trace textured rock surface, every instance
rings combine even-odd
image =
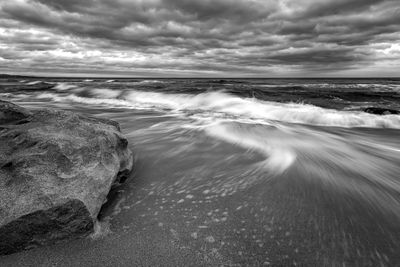
[[[365,112],[373,114],[382,115],[400,114],[400,112],[396,110],[383,108],[371,107],[367,107],[369,108],[365,108],[364,111]]]
[[[39,245],[46,244],[62,239],[85,235],[92,231],[94,222],[112,186],[126,178],[132,168],[133,158],[131,151],[127,147],[128,142],[121,134],[117,123],[109,120],[86,117],[71,112],[50,110],[29,111],[11,103],[0,100],[0,254],[7,254]]]

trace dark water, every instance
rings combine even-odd
[[[221,80],[199,79],[162,79],[158,80],[126,79],[107,80],[103,79],[50,79],[26,80],[16,79],[0,81],[0,98],[32,108],[54,107],[112,119],[119,122],[136,156],[136,168],[133,177],[115,194],[115,198],[103,212],[96,234],[93,238],[3,257],[4,264],[26,264],[92,266],[100,265],[125,266],[129,264],[183,266],[203,265],[342,266],[400,266],[400,115],[375,115],[362,111],[369,106],[400,110],[400,79],[245,79]]]

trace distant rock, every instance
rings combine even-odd
[[[229,82],[228,81],[224,79],[219,79],[221,80],[213,80],[209,82],[213,83],[217,83],[222,84]]]
[[[8,254],[40,245],[49,244],[59,240],[84,236],[92,232],[95,220],[112,186],[126,179],[133,166],[133,154],[128,148],[128,142],[121,134],[118,123],[111,120],[92,118],[65,111],[47,110],[30,111],[14,104],[0,100],[0,255]]]
[[[382,115],[400,114],[400,111],[395,110],[391,109],[382,108],[372,107],[367,107],[369,108],[365,108],[364,111],[365,112],[373,114]]]

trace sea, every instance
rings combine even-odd
[[[32,250],[0,258],[0,264],[75,266],[343,266],[400,266],[400,112],[400,79],[230,79],[37,78],[8,77],[0,79],[0,99],[12,102],[31,109],[52,108],[73,111],[89,116],[112,119],[118,122],[135,156],[135,168],[130,178],[111,194],[99,217],[95,233],[89,238]]]

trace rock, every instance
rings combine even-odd
[[[49,244],[59,240],[85,236],[92,232],[96,218],[112,186],[121,182],[128,176],[133,164],[133,156],[128,147],[128,142],[121,134],[118,123],[109,120],[88,117],[65,111],[46,110],[30,111],[11,103],[0,100],[0,255],[12,253],[40,245]]]
[[[13,104],[9,102],[1,101],[0,99],[0,125],[16,123],[23,120],[31,115],[31,113],[27,110],[23,108]]]
[[[217,83],[222,84],[227,83],[227,80],[221,79],[219,80],[212,80],[211,83]]]
[[[369,108],[365,108],[364,111],[365,112],[373,114],[382,115],[400,114],[400,111],[395,110],[391,109],[382,108],[372,107],[367,107]]]

